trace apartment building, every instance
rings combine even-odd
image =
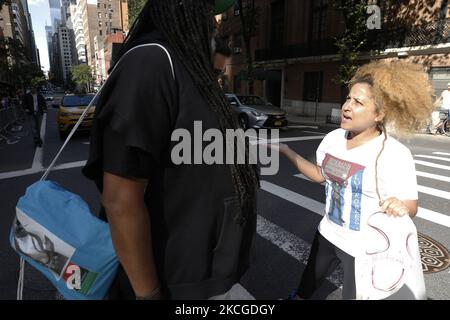
[[[336,1],[322,0],[255,0],[258,12],[258,23],[255,29],[255,35],[251,41],[250,52],[254,61],[254,93],[266,97],[270,102],[296,114],[325,116],[330,114],[332,108],[340,108],[344,89],[334,81],[339,70],[341,58],[335,45],[335,39],[343,34],[346,27],[343,13],[335,6]],[[424,64],[428,70],[437,94],[443,89],[444,83],[450,82],[450,48],[449,39],[450,21],[448,1],[442,0],[431,2],[399,0],[395,2],[382,2],[381,29],[370,30],[366,45],[360,55],[358,63],[362,64],[373,59],[404,59]],[[240,20],[241,10],[236,5],[222,16],[222,28],[229,37],[233,53],[224,76],[229,91],[248,93],[248,82],[246,78],[246,55]],[[374,4],[376,0],[367,3]]]
[[[103,39],[117,30],[128,30],[128,18],[127,2],[122,0],[78,0],[76,4],[80,6],[82,22],[82,28],[84,32],[84,40],[86,47],[86,60],[93,70],[93,75],[97,76],[96,66],[101,64],[95,60],[100,55],[96,55],[95,46],[95,40],[96,36],[102,37]],[[97,43],[101,43],[101,39],[98,39]]]
[[[77,61],[73,64],[83,63],[87,63],[86,57],[87,53],[86,52],[86,45],[84,39],[83,22],[81,8],[76,2],[71,4],[70,4],[69,8],[70,12],[70,18],[75,40],[75,48],[77,55]]]

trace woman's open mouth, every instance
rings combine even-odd
[[[350,122],[352,119],[350,116],[342,114],[342,122]]]

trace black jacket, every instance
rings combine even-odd
[[[29,93],[24,96],[22,104],[24,108],[28,110],[33,113],[34,111],[33,97],[32,93]],[[45,109],[46,111],[46,104],[45,99],[42,94],[38,93],[37,92],[38,109],[41,114]]]

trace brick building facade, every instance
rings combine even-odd
[[[346,27],[342,13],[333,0],[254,0],[258,13],[258,22],[251,43],[250,53],[254,60],[254,94],[262,96],[291,113],[305,115],[329,116],[332,108],[340,108],[343,96],[343,89],[334,80],[340,67],[340,57],[334,40],[344,33]],[[358,63],[362,64],[372,59],[405,59],[420,63],[426,66],[438,95],[450,79],[450,16],[448,0],[426,1],[379,1],[382,14],[381,19],[381,29],[370,33],[365,50],[361,52]],[[241,31],[240,7],[235,6],[223,15],[221,21],[221,31],[228,37],[233,51],[222,80],[226,91],[242,93],[249,93],[246,78],[246,54]]]

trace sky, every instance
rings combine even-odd
[[[40,58],[40,63],[46,73],[49,69],[49,62],[47,44],[45,30],[46,21],[49,26],[50,24],[50,10],[48,0],[28,0],[28,4],[33,26],[34,33],[36,44],[39,50]]]

